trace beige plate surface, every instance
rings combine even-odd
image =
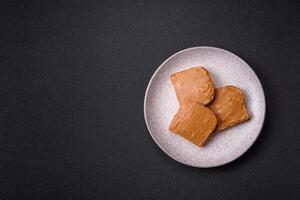
[[[144,113],[146,124],[151,135],[154,140],[163,151],[172,158],[179,162],[190,166],[206,168],[219,166],[230,162],[236,159],[246,152],[253,144],[257,138],[262,128],[264,122],[266,106],[264,92],[260,82],[257,76],[248,64],[236,55],[228,51],[213,47],[195,47],[183,50],[173,55],[160,65],[152,77],[147,88],[144,101]],[[204,147],[198,147],[179,136],[170,132],[168,126],[170,121],[176,112],[179,106],[169,78],[170,74],[177,72],[190,67],[199,65],[205,67],[210,73],[215,82],[215,86],[218,87],[229,85],[234,85],[242,89],[245,95],[247,107],[251,116],[250,120],[234,127],[213,135]]]

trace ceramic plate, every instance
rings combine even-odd
[[[169,156],[179,162],[190,166],[203,168],[220,166],[230,162],[236,159],[246,152],[253,144],[257,138],[262,128],[264,122],[266,105],[263,88],[257,76],[248,64],[236,55],[228,51],[219,48],[211,47],[193,47],[179,52],[173,55],[160,65],[152,77],[147,88],[144,101],[144,115],[147,127],[152,137],[159,147]],[[179,106],[175,93],[169,78],[170,74],[189,68],[194,66],[204,66],[210,73],[214,81],[216,87],[231,85],[236,86],[243,90],[247,107],[251,118],[250,120],[230,128],[218,133],[214,133],[204,147],[199,147],[179,136],[169,131],[168,126],[172,118],[175,114]]]

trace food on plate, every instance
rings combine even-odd
[[[170,76],[170,78],[174,87],[176,95],[178,99],[180,105],[183,105],[189,103],[196,103],[200,104],[205,105],[211,102],[214,97],[215,90],[213,81],[208,72],[204,67],[192,67],[192,68],[175,73]]]
[[[217,123],[217,119],[214,113],[208,108],[202,105],[194,103],[185,104],[181,105],[179,109],[169,125],[169,130],[181,136],[190,141],[198,146],[202,146],[205,142],[210,134],[214,131]]]
[[[246,107],[244,97],[242,91],[238,88],[231,85],[215,89],[213,81],[208,72],[204,67],[193,67],[188,69],[171,74],[170,77],[172,83],[179,103],[179,108],[172,120],[169,126],[170,131],[179,135],[190,141],[198,146],[203,146],[210,134],[214,131],[220,131],[250,119],[250,117]]]
[[[217,123],[216,131],[221,131],[229,127],[233,126],[249,119],[250,119],[245,103],[244,97],[242,91],[238,88],[234,86],[224,86],[226,87],[217,88],[216,90],[215,97],[211,104],[207,106],[214,112],[217,117],[218,122]]]

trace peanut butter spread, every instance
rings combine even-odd
[[[227,86],[216,89],[215,98],[213,102],[209,105],[209,108],[214,112],[217,117],[218,121],[216,129],[216,131],[220,131],[237,124],[247,120],[250,118],[247,110],[245,104],[243,95],[241,90],[236,87],[232,86]]]
[[[192,103],[190,104],[186,104],[181,106],[169,125],[169,130],[185,138],[198,146],[202,146],[210,134],[215,128],[217,123],[217,119],[214,113],[208,108],[202,105]]]
[[[178,72],[171,75],[170,78],[174,87],[180,106],[181,105],[188,103],[196,103],[200,104],[205,105],[212,101],[214,97],[214,93],[215,93],[213,81],[209,75],[208,71],[205,68],[201,67],[194,67],[189,69]]]

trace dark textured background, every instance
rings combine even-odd
[[[300,199],[300,108],[299,103],[300,99],[299,18],[299,1],[247,1],[243,2],[203,1],[178,1],[174,2],[154,1],[149,2],[105,1],[20,1],[0,2],[0,189],[0,199],[166,199]],[[267,107],[266,122],[260,137],[253,147],[242,157],[229,165],[212,169],[198,169],[181,165],[164,154],[152,140],[145,126],[143,114],[143,98],[148,81],[155,70],[165,59],[175,52],[189,47],[202,45],[216,46],[232,51],[247,61],[253,68],[261,80],[266,93]]]

